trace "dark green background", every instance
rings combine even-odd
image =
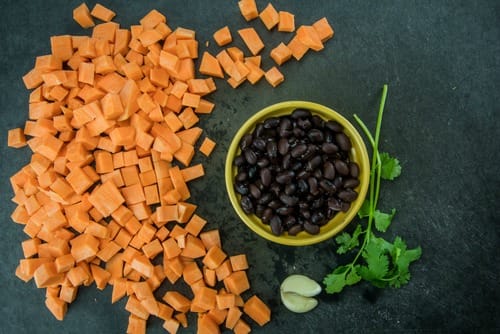
[[[296,24],[310,24],[325,15],[337,32],[320,53],[309,52],[300,63],[292,60],[282,67],[287,80],[274,90],[264,81],[252,87],[247,83],[235,91],[222,81],[217,79],[218,90],[208,98],[217,104],[213,114],[200,120],[206,134],[219,143],[210,159],[197,154],[196,160],[206,163],[207,176],[192,183],[192,202],[199,205],[198,213],[209,221],[209,228],[220,227],[224,248],[229,254],[246,253],[251,267],[248,273],[254,291],[273,308],[272,322],[262,328],[253,325],[254,333],[283,333],[420,332],[493,332],[500,327],[499,286],[499,220],[496,214],[500,192],[499,160],[500,6],[499,1],[369,1],[324,0],[320,1],[272,1],[276,8],[296,13]],[[381,210],[398,209],[396,218],[386,237],[403,236],[411,247],[422,245],[423,258],[413,266],[411,283],[399,290],[376,290],[365,284],[349,288],[338,296],[320,295],[320,305],[312,312],[301,315],[289,313],[279,302],[279,282],[291,273],[303,273],[319,281],[335,266],[345,260],[337,258],[333,240],[313,246],[294,248],[269,243],[253,234],[239,221],[226,196],[223,174],[225,155],[232,136],[245,119],[267,105],[291,99],[307,100],[328,105],[352,121],[354,112],[373,128],[383,83],[390,84],[381,144],[383,149],[400,158],[404,173],[396,182],[384,184],[380,204]],[[72,21],[72,10],[80,1],[24,1],[2,0],[0,4],[0,152],[1,156],[0,185],[0,252],[2,259],[0,274],[0,333],[125,333],[128,313],[124,309],[124,299],[115,305],[110,304],[111,288],[99,292],[94,286],[82,289],[63,322],[56,321],[44,306],[44,290],[37,290],[33,282],[25,284],[13,275],[22,253],[20,242],[26,238],[20,226],[12,223],[9,216],[14,207],[8,178],[29,161],[29,149],[16,150],[6,147],[7,129],[24,125],[27,115],[28,93],[20,78],[33,67],[35,56],[50,53],[49,36],[61,34],[89,34]],[[116,21],[128,28],[154,7],[166,14],[169,26],[195,29],[203,52],[205,41],[210,41],[209,51],[219,50],[211,38],[212,32],[227,24],[234,31],[249,25],[239,14],[235,1],[101,1],[117,12]],[[267,57],[270,47],[290,39],[291,34],[265,31],[260,21],[249,24],[256,27],[266,42],[264,68],[273,64]],[[162,333],[160,320],[149,321],[148,333]],[[195,319],[190,317],[192,325],[183,333],[195,333]],[[257,1],[260,10],[268,1]],[[235,45],[243,46],[237,36]]]

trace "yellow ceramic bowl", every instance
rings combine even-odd
[[[250,229],[265,239],[281,244],[293,246],[303,246],[318,243],[332,237],[344,229],[356,215],[364,200],[367,192],[369,181],[369,160],[365,144],[359,133],[349,121],[332,109],[316,103],[301,101],[288,101],[269,106],[250,117],[237,132],[232,141],[227,154],[225,169],[225,179],[228,195],[233,207],[239,216]],[[297,108],[307,109],[326,120],[334,120],[340,123],[344,128],[344,133],[350,138],[352,145],[350,160],[355,162],[359,165],[360,173],[359,177],[360,185],[355,189],[358,193],[357,199],[351,203],[350,209],[346,212],[339,212],[326,224],[322,226],[318,234],[312,235],[303,231],[294,236],[288,235],[287,233],[277,236],[272,233],[269,225],[265,224],[255,215],[248,215],[242,209],[239,201],[241,196],[234,191],[234,180],[237,170],[233,163],[235,157],[240,154],[239,143],[243,135],[253,131],[256,124],[270,117],[277,117],[290,114]]]

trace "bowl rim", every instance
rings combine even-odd
[[[367,193],[369,181],[369,160],[367,150],[364,141],[354,125],[343,116],[334,110],[325,106],[314,102],[295,100],[291,100],[272,104],[262,109],[254,114],[244,122],[233,137],[227,152],[225,164],[225,181],[227,193],[233,208],[241,220],[254,232],[265,239],[279,244],[291,246],[303,246],[315,244],[329,239],[344,229],[354,218],[362,205]],[[266,224],[260,222],[260,226],[250,219],[248,215],[242,210],[236,193],[233,186],[233,181],[235,170],[233,165],[233,161],[239,149],[239,143],[243,135],[253,130],[257,122],[269,117],[285,115],[298,108],[308,109],[324,118],[334,119],[341,123],[354,145],[349,154],[351,157],[356,156],[355,161],[365,168],[360,168],[360,184],[358,187],[358,196],[351,207],[346,213],[340,212],[331,220],[326,224],[321,227],[322,229],[332,223],[332,220],[339,215],[343,216],[341,221],[333,228],[315,235],[307,234],[307,238],[302,238],[285,234],[278,236],[274,235]],[[359,146],[359,152],[354,152],[355,146]],[[256,215],[255,219],[260,220]]]

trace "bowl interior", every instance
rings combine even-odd
[[[322,105],[310,102],[300,101],[287,101],[266,107],[248,119],[237,132],[230,145],[226,159],[225,170],[225,179],[227,192],[233,207],[239,216],[250,229],[265,239],[281,244],[293,246],[301,246],[314,244],[330,238],[343,230],[356,215],[363,202],[367,192],[369,180],[369,159],[365,145],[359,133],[349,121],[333,110]],[[237,169],[233,164],[234,158],[241,153],[239,143],[244,134],[254,131],[256,124],[270,117],[277,117],[289,114],[297,108],[309,109],[313,114],[317,114],[326,120],[333,119],[343,125],[345,134],[351,139],[352,147],[349,157],[359,165],[360,173],[359,177],[360,185],[355,189],[358,193],[357,199],[351,203],[350,209],[346,212],[339,212],[326,224],[322,226],[318,234],[312,235],[303,231],[294,236],[290,236],[286,232],[278,237],[272,233],[269,225],[265,224],[255,215],[247,215],[240,206],[240,195],[235,192],[233,184]]]

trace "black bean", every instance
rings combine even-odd
[[[314,157],[307,162],[305,167],[306,169],[306,171],[312,171],[319,167],[322,162],[322,160],[321,156],[318,155]]]
[[[294,183],[290,183],[285,186],[284,193],[287,195],[293,195],[297,190],[297,185]]]
[[[299,161],[295,161],[290,167],[290,169],[294,171],[295,172],[300,171],[298,172],[302,171],[303,167],[304,167],[303,163]]]
[[[288,137],[292,132],[292,124],[291,120],[287,117],[282,117],[280,121],[278,132],[279,132],[280,137]]]
[[[352,146],[351,142],[347,135],[342,132],[336,133],[335,138],[335,139],[340,149],[344,151],[350,151],[350,150]]]
[[[319,168],[318,168],[314,170],[311,175],[317,179],[320,180],[318,179],[323,179],[323,173],[321,169]]]
[[[245,163],[245,159],[243,155],[239,155],[235,157],[234,161],[234,165],[238,167],[240,167],[244,165]]]
[[[272,194],[277,197],[281,192],[281,185],[276,182],[275,182],[270,185],[269,189]]]
[[[263,192],[261,196],[258,201],[259,204],[267,204],[273,199],[273,195],[269,192]]]
[[[303,210],[301,210],[300,213],[303,218],[307,220],[311,218],[311,212],[307,209]]]
[[[267,187],[271,184],[272,180],[272,174],[270,169],[268,168],[262,168],[260,171],[260,179],[263,185],[263,186]]]
[[[274,215],[270,220],[270,225],[272,233],[278,236],[282,234],[283,232],[283,228],[282,224],[281,219],[278,215]]]
[[[276,158],[278,154],[278,150],[277,143],[273,140],[274,141],[269,141],[266,146],[267,154],[268,156],[271,160]]]
[[[341,201],[334,197],[330,197],[327,202],[328,206],[328,209],[335,211],[341,211]]]
[[[299,179],[297,182],[298,191],[301,193],[305,193],[309,191],[309,187],[307,181],[304,179]]]
[[[348,203],[352,202],[356,199],[358,195],[357,192],[356,192],[351,189],[347,189],[340,191],[338,194],[338,198],[339,198],[345,202],[349,202]]]
[[[254,133],[255,137],[259,138],[260,136],[261,138],[265,130],[263,124],[264,123],[258,123],[255,128]]]
[[[331,181],[324,179],[319,182],[320,187],[328,193],[331,194],[335,193],[337,190],[335,186]],[[251,191],[251,188],[250,189]]]
[[[262,138],[255,138],[252,143],[252,147],[256,148],[259,151],[264,151],[266,148],[266,141]]]
[[[350,203],[346,202],[342,202],[341,205],[341,211],[343,212],[347,212],[349,209],[351,205]]]
[[[264,211],[267,207],[261,204],[257,204],[255,208],[255,215],[259,217],[260,218],[262,218],[262,215]]]
[[[269,166],[270,162],[267,158],[263,157],[259,159],[258,158],[257,165],[261,168]]]
[[[243,211],[247,214],[253,214],[255,210],[254,207],[253,203],[250,197],[246,195],[244,196],[242,196],[240,201]]]
[[[288,153],[282,158],[281,167],[286,170],[287,169],[289,169],[291,162],[291,155]]]
[[[279,196],[280,201],[283,203],[288,206],[293,206],[297,204],[299,200],[298,198],[294,196],[290,196],[285,194],[283,194]]]
[[[356,178],[360,177],[359,176],[359,167],[357,163],[351,161],[349,164],[350,173],[351,177]]]
[[[326,219],[325,215],[321,212],[314,212],[311,217],[311,222],[314,224],[319,225],[323,225]]]
[[[302,201],[298,203],[299,210],[301,211],[309,209],[310,205],[308,202]]]
[[[318,129],[313,129],[309,131],[307,135],[311,142],[316,143],[322,143],[324,140],[324,135],[322,131]]]
[[[296,127],[294,127],[292,131],[292,133],[295,137],[300,138],[304,137],[306,133],[303,129]]]
[[[278,207],[280,208],[276,209],[276,213],[282,216],[288,216],[292,214],[295,211],[293,207],[290,207],[284,206],[282,207]]]
[[[257,171],[257,170],[256,166],[250,166],[252,167],[248,168],[248,175],[249,179],[253,180],[255,178]]]
[[[257,156],[255,152],[252,150],[248,148],[247,148],[243,151],[246,161],[251,165],[252,165],[256,164],[257,160]]]
[[[239,145],[240,149],[243,151],[248,148],[252,144],[253,138],[252,134],[245,134],[241,139]]]
[[[238,182],[242,182],[246,180],[247,180],[248,176],[248,173],[244,171],[239,171],[236,176],[235,179]]]
[[[332,120],[328,120],[325,124],[325,127],[332,131],[337,132],[342,132],[343,130],[343,128],[341,124],[336,121]]]
[[[319,192],[317,179],[313,177],[309,177],[307,180],[309,187],[309,192],[313,195],[317,195]]]
[[[319,226],[312,223],[308,221],[306,221],[303,226],[304,230],[308,232],[310,234],[315,235],[319,233],[320,232],[320,228]]]
[[[322,144],[321,148],[324,153],[329,154],[333,154],[337,152],[338,152],[338,147],[334,143],[328,142],[326,142]]]
[[[335,177],[335,168],[333,163],[329,161],[326,161],[323,166],[323,174],[324,178],[331,180],[333,180]]]
[[[307,145],[305,144],[299,144],[292,149],[290,153],[293,158],[297,158],[303,155],[307,150]]]
[[[325,122],[321,117],[317,115],[313,115],[311,118],[311,120],[315,128],[322,129],[324,126]]]
[[[267,118],[264,122],[263,125],[265,129],[272,129],[277,127],[280,123],[280,119],[277,117],[269,117],[271,118]]]
[[[309,172],[305,170],[300,170],[297,174],[296,178],[299,180],[306,179],[310,177],[310,172]]]
[[[236,182],[234,186],[236,192],[241,195],[247,195],[249,193],[249,189],[247,185],[241,182]]]
[[[357,187],[360,183],[358,179],[354,178],[351,178],[344,180],[343,184],[344,188],[350,188],[352,189]]]
[[[314,209],[320,209],[324,204],[324,199],[320,197],[320,198],[315,199],[312,203],[311,208]]]
[[[298,224],[295,224],[288,229],[288,234],[294,236],[296,235],[303,230],[303,229],[302,225]]]
[[[285,217],[283,217],[282,221],[282,225],[287,229],[288,229],[294,225],[297,224],[297,220],[294,215],[289,215]]]
[[[297,119],[302,118],[309,117],[311,116],[311,112],[309,110],[305,109],[296,109],[292,112],[291,116],[293,119]]]
[[[334,138],[335,136],[334,132],[330,131],[326,129],[325,130],[325,142],[329,143],[333,143],[334,142]]]
[[[302,118],[297,120],[297,126],[302,129],[302,130],[307,131],[310,129],[311,129],[312,125],[311,121],[307,118]]]
[[[334,184],[336,188],[340,189],[343,185],[343,180],[342,176],[337,176],[333,181]]]
[[[292,171],[284,171],[276,176],[276,182],[278,182],[280,184],[285,184],[290,183],[295,175],[296,174]]]
[[[250,194],[253,198],[258,199],[261,197],[261,192],[259,188],[259,187],[254,184],[250,184],[249,187]]]
[[[268,206],[274,210],[275,210],[282,206],[282,202],[276,199],[268,203]]]
[[[281,138],[278,143],[278,150],[280,154],[284,156],[285,155],[287,154],[290,146],[287,138]]]
[[[261,220],[266,223],[269,223],[270,220],[273,215],[273,209],[268,207],[269,208],[264,209],[263,214],[262,212]]]
[[[320,151],[317,145],[315,144],[309,144],[306,152],[303,156],[304,159],[311,159],[313,156],[318,155],[319,150]]]
[[[341,175],[345,176],[349,174],[349,168],[347,164],[343,161],[339,159],[335,159],[337,160],[334,160],[334,164],[336,171],[337,172]]]

